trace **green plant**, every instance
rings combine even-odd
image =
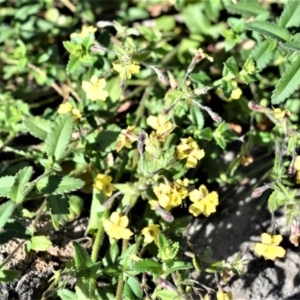
[[[0,244],[6,244],[14,238],[20,239],[17,248],[1,263],[0,278],[3,282],[14,281],[21,273],[6,267],[17,250],[25,246],[25,251],[45,251],[53,244],[48,236],[39,234],[38,225],[42,216],[50,218],[54,230],[58,230],[81,215],[84,209],[88,211],[89,219],[85,234],[92,239],[91,252],[76,240],[72,245],[74,256],[62,269],[54,271],[52,281],[42,298],[59,297],[63,299],[183,299],[197,295],[208,300],[213,291],[201,289],[192,277],[192,270],[214,274],[218,283],[216,297],[222,300],[233,296],[224,287],[232,274],[241,275],[247,260],[239,253],[232,263],[215,259],[211,248],[200,254],[193,250],[185,256],[179,246],[185,239],[181,236],[193,216],[209,218],[211,214],[217,214],[220,203],[220,185],[237,185],[244,176],[242,167],[253,161],[250,153],[252,146],[265,147],[274,157],[271,180],[254,190],[253,197],[260,197],[268,188],[273,190],[268,201],[268,207],[272,214],[281,207],[285,208],[288,229],[292,226],[291,242],[297,245],[299,210],[295,184],[299,183],[300,166],[296,151],[299,139],[296,113],[300,111],[298,88],[300,84],[298,34],[300,5],[298,1],[288,1],[277,21],[267,8],[256,1],[237,1],[221,0],[197,2],[176,0],[173,4],[161,1],[122,3],[117,15],[110,21],[94,21],[106,8],[99,11],[88,1],[81,1],[76,8],[70,1],[60,1],[71,12],[61,13],[59,1],[43,1],[33,4],[21,1],[5,9],[2,14],[5,33],[0,40],[5,42],[0,51],[3,64],[1,74],[6,83],[0,94],[1,150],[7,156],[0,173],[0,196],[5,199],[0,206]],[[265,234],[255,248],[257,253],[269,260],[284,256],[285,252],[279,245],[280,241],[273,228],[271,235]],[[155,13],[155,7],[177,12],[185,21],[185,25],[168,14],[155,18],[151,28],[140,21]],[[243,142],[230,165],[221,158],[231,144]],[[275,124],[274,128],[262,132],[250,122],[268,126],[265,116]],[[91,26],[83,25],[80,31],[73,29],[83,13]],[[23,135],[32,137],[28,145],[19,145],[17,139]],[[282,108],[268,108],[269,104],[282,104],[288,98]],[[243,137],[238,135],[242,126],[249,126]],[[33,219],[31,226],[25,226],[20,220]],[[83,192],[91,199],[91,206],[87,205]],[[69,285],[69,278],[77,278],[73,287]],[[270,171],[270,164],[262,167],[264,172]],[[43,19],[36,15],[37,11],[43,11]],[[253,97],[253,101],[247,101],[247,93]],[[227,18],[220,20],[222,11]],[[60,47],[53,40],[62,42]],[[43,40],[49,41],[43,48]],[[274,153],[274,144],[279,150]]]

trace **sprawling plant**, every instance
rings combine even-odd
[[[6,283],[17,279],[21,272],[6,267],[17,250],[46,251],[52,245],[51,237],[39,233],[39,223],[42,216],[48,217],[54,229],[59,230],[80,216],[84,209],[90,214],[85,234],[92,239],[91,252],[78,241],[73,241],[73,258],[61,270],[55,270],[52,280],[43,296],[64,299],[191,299],[196,295],[207,300],[215,291],[217,299],[232,299],[232,293],[226,285],[230,276],[243,274],[243,267],[248,261],[239,253],[232,262],[214,259],[211,248],[199,253],[190,246],[181,235],[193,217],[208,218],[217,213],[222,197],[220,186],[239,184],[244,176],[242,168],[261,158],[251,154],[253,146],[265,147],[270,163],[262,167],[267,174],[252,193],[252,197],[262,197],[264,191],[271,190],[267,203],[274,222],[276,210],[284,208],[287,224],[278,235],[275,221],[271,232],[262,233],[262,242],[255,244],[254,250],[257,255],[273,260],[284,257],[286,251],[280,244],[284,230],[291,229],[290,241],[298,246],[300,213],[296,185],[300,183],[300,158],[296,151],[299,141],[298,127],[300,71],[299,43],[300,1],[292,0],[277,6],[281,13],[276,17],[267,1],[178,1],[123,2],[114,18],[104,18],[107,8],[96,8],[88,1],[80,1],[76,7],[70,1],[52,1],[34,2],[21,1],[4,9],[2,15],[4,32],[0,35],[3,85],[0,96],[1,148],[3,154],[0,182],[0,196],[3,200],[0,206],[0,243],[5,244],[18,238],[18,247],[1,263],[0,280]],[[209,288],[192,278],[192,270],[214,274],[218,283]],[[223,161],[224,154],[234,142],[239,148],[230,164]],[[29,226],[19,220],[33,220]],[[69,278],[77,279],[72,287]],[[29,139],[22,145],[24,134]],[[69,11],[60,10],[62,4]],[[74,29],[79,21],[81,29]],[[283,107],[270,107],[279,104]]]

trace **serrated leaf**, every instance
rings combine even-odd
[[[32,135],[44,141],[45,141],[50,130],[52,123],[50,120],[44,119],[39,117],[35,117],[31,116],[24,119],[24,121],[23,121],[25,126]]]
[[[266,67],[273,57],[275,48],[276,48],[276,42],[274,41],[265,40],[257,45],[252,51],[250,56],[255,59],[257,68],[261,70]]]
[[[20,274],[20,272],[16,270],[0,270],[0,282],[11,282],[17,278]]]
[[[280,42],[284,42],[289,40],[291,37],[291,35],[288,30],[274,23],[266,22],[261,22],[255,21],[246,24],[246,28],[250,30],[256,31],[265,36],[267,36]]]
[[[81,179],[67,176],[52,175],[52,176],[42,178],[42,179],[38,181],[36,187],[38,191],[44,194],[51,194],[55,195],[67,193],[77,190],[83,187],[84,183]]]
[[[289,0],[285,5],[284,9],[278,21],[278,25],[282,26],[287,28],[295,26],[295,27],[300,26],[300,17],[299,19],[300,13],[300,4],[299,0]]]
[[[22,169],[16,174],[15,178],[14,183],[10,191],[9,197],[15,202],[17,203],[21,203],[24,199],[25,195],[23,194],[26,183],[29,181],[33,173],[33,168],[29,166]]]
[[[94,264],[86,249],[81,246],[78,242],[74,241],[73,242],[73,247],[75,264],[77,269],[89,268],[93,266]]]
[[[56,161],[63,157],[67,148],[72,134],[73,124],[74,124],[73,117],[69,114],[60,114],[55,123],[51,128],[50,132],[47,137],[46,142],[46,149],[48,156],[54,157]]]
[[[197,136],[199,139],[203,139],[208,140],[210,141],[213,137],[212,129],[210,128],[205,128],[201,130]]]
[[[262,14],[263,14],[267,11],[262,6],[257,3],[253,2],[249,3],[245,2],[237,2],[237,3],[230,5],[225,6],[225,7],[229,12],[234,13],[235,13],[247,16],[256,16]]]
[[[274,104],[278,104],[282,102],[287,98],[299,87],[300,83],[300,57],[298,57],[298,59],[292,63],[292,64],[281,77],[276,86],[271,98],[272,100],[271,102],[274,106]]]
[[[0,230],[2,229],[12,215],[16,206],[16,204],[12,201],[8,201],[0,205]]]
[[[298,52],[300,52],[300,42],[298,41],[289,41],[291,42],[281,43],[280,46],[287,49],[294,50]]]
[[[227,79],[231,79],[239,76],[239,69],[235,60],[233,57],[229,57],[225,63],[224,62],[224,67],[222,73],[223,77],[225,77]]]
[[[154,275],[159,275],[163,274],[163,270],[161,265],[157,262],[151,259],[144,259],[139,261],[138,261],[133,265],[132,269],[137,272],[141,273],[142,272],[148,272]]]
[[[80,57],[74,56],[75,55],[70,55],[66,70],[68,75],[69,75],[76,71],[80,68],[81,64]]]
[[[5,176],[0,178],[0,197],[9,197],[9,194],[11,189],[13,185],[15,180],[15,176]]]
[[[35,251],[46,251],[52,244],[52,243],[48,237],[44,236],[34,236],[31,238],[30,249],[31,249]]]

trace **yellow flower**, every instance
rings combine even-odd
[[[154,116],[149,116],[147,119],[147,124],[151,127],[156,130],[156,135],[159,136],[165,134],[163,133],[167,133],[171,132],[172,128],[174,127],[172,123],[170,121],[166,121],[164,115],[159,115],[158,117]]]
[[[88,83],[88,81],[83,81],[82,83],[82,87],[83,89],[86,93],[86,97],[91,100],[93,101],[100,100],[105,101],[108,96],[109,95],[107,91],[104,90],[106,83],[105,79],[103,78],[98,79],[97,76],[93,75]]]
[[[231,81],[232,85],[236,88],[232,90],[230,97],[228,100],[229,101],[235,100],[239,100],[242,94],[242,90],[238,87],[238,85],[236,81],[232,81],[232,83]]]
[[[72,111],[73,108],[71,104],[67,102],[65,103],[60,104],[60,105],[58,109],[58,114],[65,114]]]
[[[202,159],[204,157],[205,153],[203,149],[199,149],[199,147],[197,143],[190,137],[187,138],[181,139],[181,144],[177,146],[177,156],[179,160],[181,160],[187,158],[185,166],[188,168],[192,168],[196,167],[198,161]]]
[[[193,191],[189,193],[190,200],[195,203],[190,205],[189,210],[190,213],[195,217],[196,217],[202,213],[203,214],[207,217],[212,213],[216,212],[216,207],[219,203],[218,196],[217,192],[214,191],[209,193],[207,189],[204,185],[201,185],[198,190],[194,189]]]
[[[261,235],[261,239],[262,243],[256,243],[254,246],[254,251],[257,255],[262,256],[266,259],[275,260],[277,256],[281,258],[284,257],[286,252],[284,248],[278,246],[282,240],[282,236],[280,235],[273,235],[273,236],[267,233],[262,233]]]
[[[288,117],[290,117],[291,116],[291,112],[289,110],[285,109],[286,110],[282,110],[279,108],[273,108],[273,113],[275,118],[278,119],[282,119]]]
[[[294,163],[294,167],[297,172],[296,173],[295,180],[297,185],[298,184],[300,183],[300,156],[297,156]]]
[[[131,79],[132,75],[135,74],[139,73],[140,69],[140,66],[136,63],[132,61],[129,61],[124,64],[123,64],[119,61],[113,63],[113,69],[119,73],[122,80],[123,79]]]
[[[184,180],[178,179],[175,182],[174,186],[177,192],[178,192],[182,199],[184,199],[188,196],[189,192],[187,188],[189,185],[189,181],[186,177]]]
[[[141,231],[144,236],[144,242],[148,244],[154,241],[156,245],[157,243],[157,237],[160,230],[159,229],[160,226],[155,224],[149,224],[148,227],[143,228],[142,231]]]
[[[73,108],[71,104],[67,102],[67,103],[60,104],[59,108],[58,109],[58,113],[61,114],[65,114],[71,112],[74,119],[76,120],[81,118],[82,116],[79,109]]]
[[[79,109],[72,109],[72,114],[74,119],[76,120],[81,118],[82,116]]]
[[[133,234],[127,227],[129,223],[129,220],[127,216],[122,216],[117,212],[113,212],[111,215],[109,220],[107,219],[102,218],[104,229],[108,236],[112,238],[119,239],[129,240],[129,239]]]
[[[82,29],[80,33],[73,33],[72,32],[71,37],[76,37],[76,36],[81,38],[83,39],[89,35],[91,33],[97,32],[95,31],[98,29],[93,26],[90,26],[84,25],[83,24]]]
[[[156,209],[159,205],[157,200],[149,200],[149,203],[151,210],[156,210]]]
[[[129,148],[129,149],[132,148],[132,143],[137,140],[137,137],[135,135],[135,126],[128,126],[126,130],[123,129],[120,134],[116,146],[117,153],[118,152],[124,147]]]
[[[217,300],[233,300],[233,296],[231,291],[227,292],[223,291],[224,290],[219,289],[216,296],[217,298]]]
[[[167,211],[169,211],[174,207],[181,205],[182,201],[181,195],[174,189],[172,189],[170,185],[161,183],[159,185],[154,187],[154,192],[158,199],[158,204],[162,207]]]
[[[95,189],[100,190],[98,191],[103,191],[105,195],[109,197],[111,196],[113,191],[116,190],[116,189],[112,183],[111,185],[112,178],[111,176],[103,174],[98,174],[95,179],[94,185],[93,185]]]

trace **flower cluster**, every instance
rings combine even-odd
[[[93,75],[90,80],[91,81],[83,81],[82,84],[82,88],[86,93],[86,97],[91,100],[93,101],[100,100],[105,101],[108,96],[109,95],[107,91],[105,90],[104,89],[106,85],[106,80],[103,78],[97,78],[97,76]]]
[[[69,102],[61,104],[60,105],[58,109],[58,113],[61,114],[65,114],[71,112],[74,119],[77,120],[81,118],[82,116],[79,109],[73,108],[73,107]]]
[[[193,204],[191,204],[189,208],[189,212],[195,217],[200,216],[198,215],[203,214],[207,217],[212,213],[216,212],[216,207],[219,203],[218,196],[217,192],[214,191],[209,193],[207,189],[204,185],[201,185],[198,190],[196,189],[195,189],[189,193],[189,197]]]
[[[124,147],[131,149],[129,148],[132,148],[132,143],[136,141],[137,139],[137,137],[135,133],[136,129],[135,126],[128,126],[127,129],[123,129],[120,134],[118,138],[118,143],[117,141],[116,148],[117,152],[122,151],[120,150]]]
[[[102,218],[102,221],[104,229],[108,236],[112,238],[119,239],[129,240],[129,239],[133,234],[127,227],[129,223],[129,219],[126,215],[122,216],[117,212],[113,212],[110,217],[110,219],[106,219]]]
[[[155,186],[153,190],[158,200],[158,204],[162,207],[167,211],[169,211],[173,208],[181,205],[182,201],[187,197],[188,193],[188,192],[187,188],[189,183],[187,178],[183,180],[178,179],[174,184],[169,183],[169,182],[165,184],[161,183],[157,186]],[[154,210],[156,201],[150,200],[151,206]]]
[[[175,128],[171,121],[166,121],[166,119],[164,115],[159,115],[158,117],[156,116],[149,116],[147,119],[147,123],[150,127],[154,129],[147,138],[145,142],[145,149],[149,154],[153,155],[158,152],[158,151],[160,147],[160,143],[164,141],[172,131]]]
[[[112,177],[108,175],[102,174],[98,174],[95,179],[94,185],[93,185],[95,189],[96,189],[99,191],[103,191],[105,195],[109,197],[111,196],[113,191],[116,190],[116,189],[112,183],[111,184],[112,178]]]
[[[284,257],[286,252],[284,248],[278,246],[282,240],[282,236],[280,235],[271,235],[267,233],[262,233],[261,235],[261,239],[262,243],[256,243],[254,246],[254,251],[257,255],[262,256],[266,259],[269,259],[274,261],[277,257],[281,258]]]
[[[204,157],[205,153],[203,149],[199,149],[199,147],[197,143],[190,137],[186,138],[179,139],[181,140],[181,144],[177,146],[177,157],[179,160],[186,159],[186,164],[184,165],[188,168],[192,168],[196,167],[197,164],[199,160],[200,160]]]

